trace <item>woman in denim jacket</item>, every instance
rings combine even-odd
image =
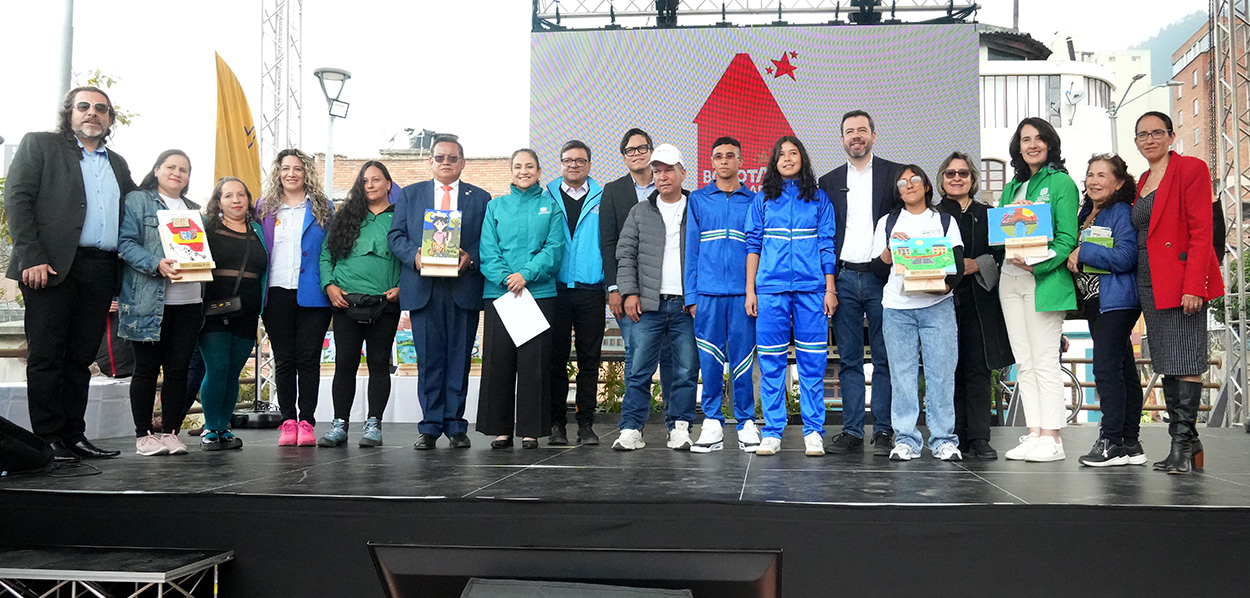
[[[119,254],[125,262],[119,299],[119,335],[134,342],[135,369],[130,386],[130,398],[137,437],[136,453],[146,456],[186,453],[186,447],[176,436],[192,400],[186,392],[189,365],[202,322],[202,282],[177,283],[181,278],[174,259],[164,258],[157,214],[159,210],[199,210],[200,206],[185,198],[191,167],[186,153],[179,150],[167,150],[161,154],[136,190],[126,196],[119,238]],[[162,397],[162,431],[154,430],[152,419],[157,377],[164,370]]]

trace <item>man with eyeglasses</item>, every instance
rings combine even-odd
[[[99,449],[85,437],[85,419],[91,374],[89,370],[106,327],[109,307],[118,290],[120,262],[117,247],[125,195],[135,189],[126,160],[105,147],[116,113],[107,95],[99,88],[86,86],[70,90],[61,106],[57,132],[28,133],[17,148],[8,176],[4,200],[14,247],[6,276],[18,281],[25,303],[25,329],[28,346],[27,395],[32,431],[50,444],[56,461],[71,462],[84,458],[107,458],[119,455],[120,451]]]
[[[469,448],[468,424],[464,417],[471,355],[483,302],[484,279],[478,269],[479,242],[489,193],[459,179],[465,165],[463,147],[454,135],[436,137],[431,150],[432,179],[405,187],[396,204],[392,227],[388,237],[391,250],[401,261],[400,308],[409,311],[418,363],[418,398],[423,418],[418,427],[419,435],[414,450],[433,450],[440,435],[447,435],[451,448]],[[426,210],[457,211],[461,212],[459,266],[457,277],[427,276],[423,274],[420,253],[424,231]]]
[[[818,183],[832,201],[836,220],[837,290],[838,306],[833,318],[834,335],[840,357],[839,377],[844,419],[842,432],[827,441],[826,452],[833,454],[861,452],[863,447],[866,392],[863,347],[863,325],[867,318],[873,368],[872,383],[872,411],[874,418],[873,455],[888,457],[894,445],[891,423],[891,393],[890,372],[882,330],[882,300],[885,282],[870,271],[872,243],[876,222],[889,212],[892,204],[899,164],[874,156],[873,149],[876,137],[874,120],[866,111],[854,110],[843,115],[840,134],[849,161],[821,177]]]
[[[755,319],[747,314],[745,304],[747,246],[745,233],[747,214],[755,195],[740,182],[739,175],[743,160],[741,143],[732,137],[720,137],[713,142],[711,157],[715,180],[690,194],[686,229],[684,289],[686,306],[694,319],[694,329],[703,381],[701,404],[704,416],[698,440],[691,445],[691,453],[706,453],[723,449],[723,377],[727,364],[729,368],[739,448],[752,453],[760,444],[760,434],[754,423],[754,396],[752,374],[752,358],[755,347]]]
[[[578,443],[596,446],[600,441],[593,428],[604,325],[604,270],[600,247],[600,207],[603,189],[589,174],[591,169],[591,150],[583,141],[570,140],[560,149],[561,176],[548,184],[547,190],[556,201],[566,219],[565,250],[557,279],[556,316],[552,324],[551,433],[547,443],[558,446],[568,444],[567,431],[568,363],[573,335],[576,339],[577,367],[576,388],[576,419],[578,426]]]

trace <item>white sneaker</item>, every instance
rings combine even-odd
[[[1039,437],[1031,434],[1020,437],[1018,446],[1006,452],[1004,457],[1008,460],[1024,460],[1027,455],[1037,441]]]
[[[897,443],[890,453],[888,458],[892,461],[909,461],[919,456],[918,454],[911,449],[908,445],[901,443]]]
[[[754,421],[747,421],[738,432],[738,448],[746,452],[751,453],[756,452],[761,442],[761,435]]]
[[[769,456],[777,454],[780,450],[781,438],[767,437],[762,439],[755,450],[755,454],[765,456]]]
[[[804,436],[805,454],[808,456],[823,456],[825,452],[823,444],[823,438],[819,432],[813,432]]]
[[[168,454],[173,455],[185,455],[188,451],[185,445],[176,434],[161,434],[159,438],[164,446],[168,449]]]
[[[962,455],[957,445],[950,443],[945,443],[939,447],[936,451],[932,451],[933,456],[938,459],[944,461],[962,461]]]
[[[623,429],[617,439],[612,446],[613,449],[619,451],[631,451],[644,448],[646,443],[642,440],[642,431],[634,429]]]
[[[1034,442],[1032,447],[1023,459],[1028,462],[1049,462],[1062,460],[1066,459],[1063,447],[1062,442],[1056,442],[1056,438],[1049,436],[1043,436]]]
[[[152,456],[165,455],[169,454],[169,450],[159,437],[149,432],[147,435],[137,438],[136,443],[136,454],[144,456]]]
[[[723,424],[718,420],[709,418],[705,418],[702,424],[698,441],[691,445],[689,450],[693,453],[708,453],[714,451],[719,451],[723,449]]]
[[[684,421],[678,421],[674,423],[674,428],[670,430],[668,436],[667,447],[674,450],[689,450],[692,444],[689,432],[689,423]]]

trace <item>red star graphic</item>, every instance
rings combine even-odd
[[[789,53],[791,58],[796,58],[798,57],[798,53],[796,51],[792,51]]]
[[[773,72],[773,68],[771,67],[766,67],[766,71],[768,74],[772,74]]]
[[[789,76],[792,80],[796,80],[794,73],[797,67],[793,66],[790,62],[790,56],[784,52],[781,60],[770,60],[776,68],[776,72],[774,74],[774,78],[778,78],[782,76]]]

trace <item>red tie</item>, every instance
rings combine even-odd
[[[450,191],[452,187],[449,185],[443,185],[442,188],[444,192],[441,202],[441,210],[445,211],[449,211],[451,208],[451,196]]]

